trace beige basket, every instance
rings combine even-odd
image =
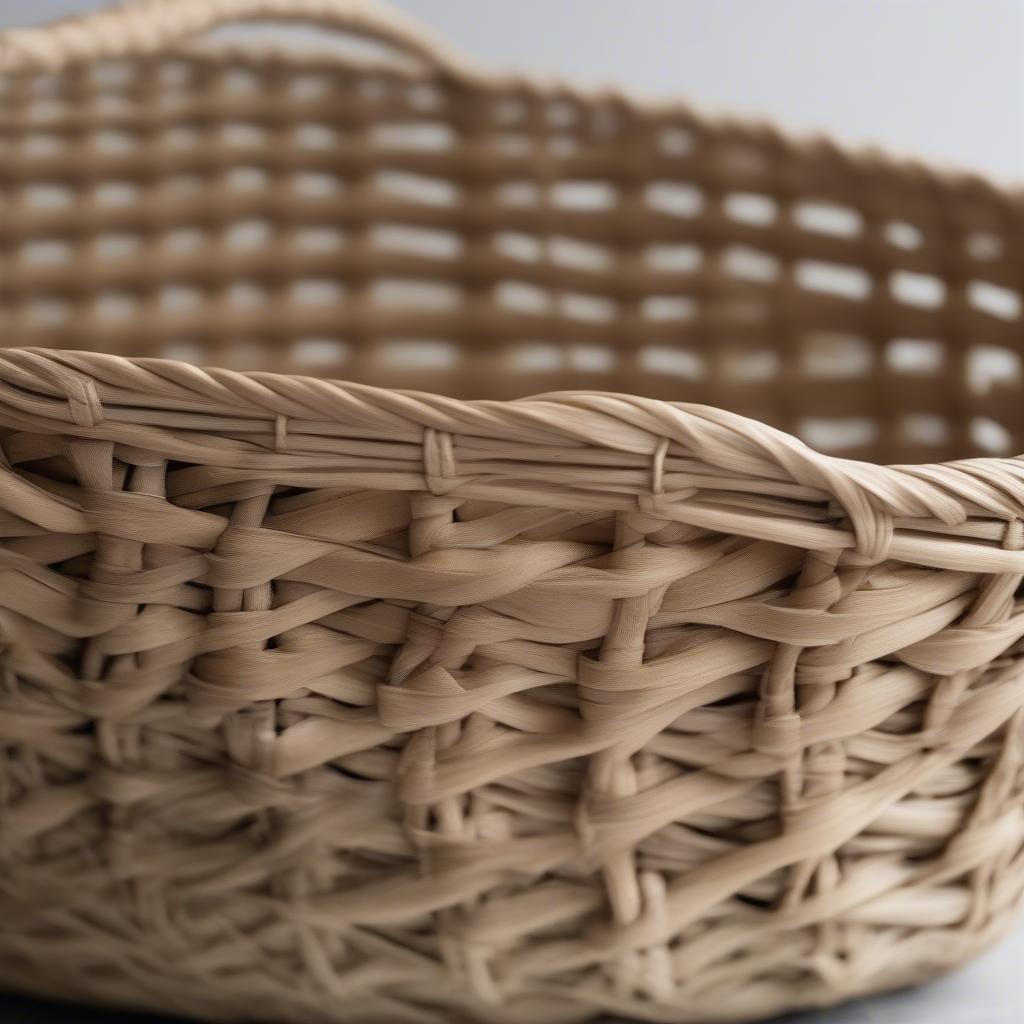
[[[675,1022],[752,1018],[916,981],[975,954],[1006,928],[1024,890],[1023,461],[998,456],[1024,448],[1019,380],[1024,201],[980,181],[783,137],[767,127],[702,121],[685,108],[481,72],[393,14],[358,0],[153,0],[4,39],[0,99],[0,361],[0,633],[0,985],[27,991],[221,1019],[404,1024],[577,1022],[608,1014]],[[196,41],[221,21],[303,19],[387,45],[344,51],[295,37]]]

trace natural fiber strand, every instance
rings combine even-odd
[[[1020,378],[1024,201],[983,181],[746,123],[704,120],[684,107],[481,70],[397,13],[357,0],[145,0],[78,19],[0,36],[0,768],[0,985],[22,991],[227,1020],[398,1024],[580,1022],[608,1014],[663,1023],[745,1020],[916,982],[977,954],[1007,929],[1024,896],[1024,473]],[[305,21],[380,44],[368,53],[201,35],[235,21]]]

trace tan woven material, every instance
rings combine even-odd
[[[1024,893],[1024,605],[1024,473],[1020,359],[1024,200],[984,183],[817,142],[794,143],[767,127],[703,121],[685,108],[485,73],[394,13],[355,0],[152,0],[3,39],[0,89],[0,525],[0,985],[219,1019],[400,1024],[578,1022],[610,1013],[667,1023],[746,1019],[916,981],[971,956],[1004,931]],[[304,20],[384,44],[358,50],[277,34],[269,43],[201,36],[222,22]]]

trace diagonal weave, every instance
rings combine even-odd
[[[702,120],[684,107],[483,72],[392,12],[358,0],[149,0],[0,40],[0,547],[0,984],[9,988],[218,1019],[357,1024],[566,1024],[612,1014],[668,1023],[747,1019],[917,981],[977,953],[1005,930],[1024,894],[1024,468],[1020,378],[1024,200],[978,180],[781,136],[769,127]],[[302,20],[384,44],[357,50],[284,37],[198,40],[218,24]]]

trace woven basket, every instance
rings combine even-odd
[[[917,981],[973,955],[1004,931],[1024,892],[1024,461],[1024,418],[1019,381],[1024,200],[983,183],[742,124],[705,122],[685,108],[482,72],[394,14],[358,0],[146,0],[140,4],[2,38],[0,192],[0,477],[0,985],[54,996],[149,1007],[211,1019],[402,1024],[578,1022],[609,1014],[668,1022],[748,1019]],[[208,35],[221,22],[311,20],[333,31],[319,38]]]

